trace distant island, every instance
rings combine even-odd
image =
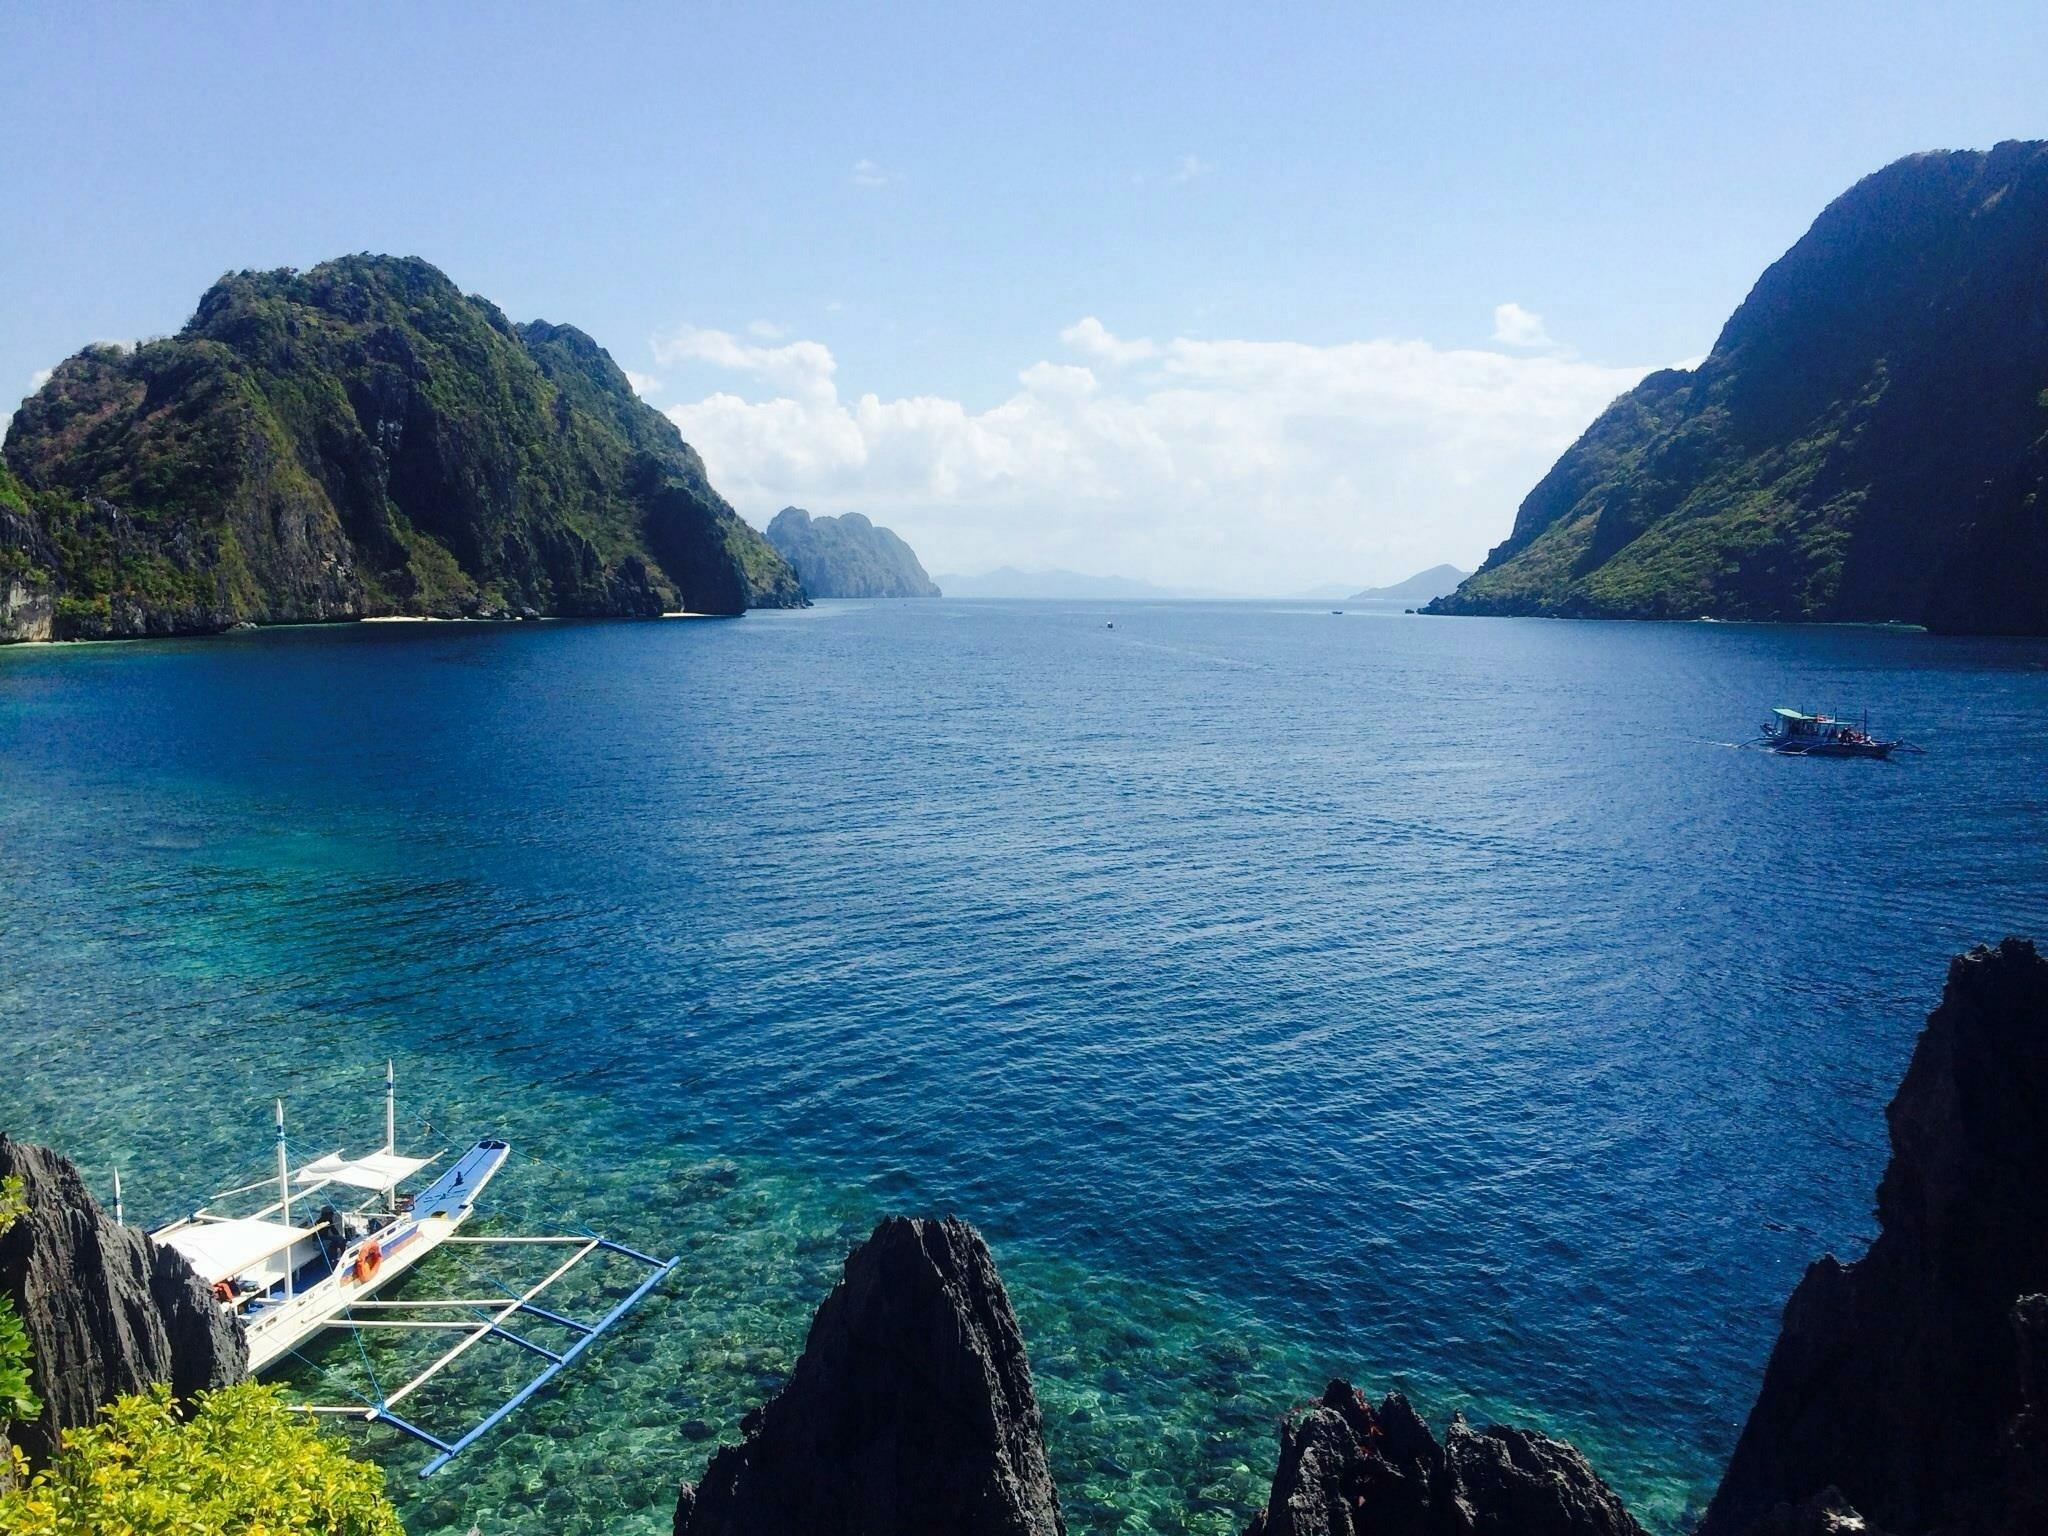
[[[241,623],[285,623],[391,615],[478,617],[654,615],[677,610],[722,614],[805,602],[795,571],[711,486],[702,462],[668,419],[641,401],[608,353],[579,329],[542,322],[518,325],[420,259],[358,254],[308,269],[231,273],[211,287],[182,331],[132,348],[92,345],[61,364],[11,420],[0,468],[0,640],[94,638],[214,632]]]
[[[779,511],[766,530],[767,541],[791,564],[809,595],[822,598],[931,598],[941,596],[941,589],[931,581],[910,545],[888,528],[877,526],[861,513],[848,513],[837,516],[817,516],[792,505]]]
[[[2043,322],[2042,257],[2048,249],[2048,142],[2006,142],[1989,151],[1916,154],[1869,176],[1829,206],[1790,251],[1764,273],[1699,368],[1656,372],[1606,410],[1523,501],[1510,535],[1454,594],[1429,605],[1430,613],[1909,622],[1953,632],[2048,633],[2048,328]]]
[[[1388,586],[1364,589],[1350,594],[1347,600],[1359,602],[1382,601],[1427,602],[1451,593],[1471,574],[1447,563],[1435,566]]]

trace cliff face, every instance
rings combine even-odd
[[[1797,1505],[1832,1487],[1874,1526],[1907,1536],[1936,1531],[2018,1532],[2048,1529],[2039,1519],[2048,1499],[2048,1276],[2048,965],[2026,941],[2010,940],[1957,958],[1888,1113],[1893,1151],[1878,1191],[1879,1235],[1863,1258],[1846,1266],[1827,1256],[1811,1267],[1791,1297],[1758,1399],[1701,1529],[1702,1536],[1742,1536],[1778,1506]]]
[[[877,526],[859,512],[818,518],[801,508],[788,507],[777,514],[767,529],[767,539],[795,568],[804,588],[813,596],[831,598],[909,598],[941,596],[940,590],[930,579],[910,546],[891,530]]]
[[[2048,289],[2041,263],[2048,246],[2048,144],[2012,142],[1990,151],[1913,155],[1867,178],[1827,208],[1804,237],[1762,276],[1697,370],[1657,372],[1613,404],[1524,499],[1511,533],[1473,577],[1429,612],[1576,616],[1908,621],[1956,631],[2048,633]]]
[[[212,287],[183,331],[132,350],[93,346],[66,361],[11,422],[4,457],[17,493],[0,488],[0,638],[119,636],[214,631],[236,621],[293,622],[389,613],[639,615],[683,607],[717,613],[802,600],[792,572],[707,484],[701,463],[667,420],[638,400],[612,359],[579,331],[541,324],[519,329],[422,260],[357,255],[307,270],[231,274]]]
[[[1318,1404],[1282,1427],[1279,1461],[1267,1507],[1247,1527],[1247,1536],[1360,1536],[1388,1531],[1420,1536],[1640,1536],[1642,1530],[1571,1445],[1523,1430],[1496,1426],[1477,1433],[1455,1418],[1441,1445],[1403,1397],[1389,1394],[1376,1410],[1348,1383],[1332,1381]]]
[[[719,1449],[696,1488],[683,1488],[675,1519],[676,1536],[783,1536],[1063,1536],[1065,1528],[1047,1466],[1040,1416],[1024,1346],[1002,1284],[980,1235],[961,1222],[889,1218],[848,1258],[843,1279],[818,1310],[802,1355],[782,1392],[746,1419],[744,1443]]]
[[[239,1324],[225,1314],[180,1254],[157,1246],[139,1229],[116,1225],[102,1214],[73,1164],[56,1154],[0,1135],[0,1177],[19,1175],[24,1181],[29,1213],[0,1238],[0,1290],[12,1297],[32,1344],[34,1388],[45,1406],[39,1421],[12,1426],[11,1437],[37,1465],[52,1455],[61,1431],[90,1422],[107,1402],[155,1383],[168,1383],[180,1398],[244,1378],[248,1351]]]

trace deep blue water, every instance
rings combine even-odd
[[[0,1058],[7,1129],[70,1149],[99,1182],[121,1165],[135,1216],[159,1219],[264,1160],[269,1096],[286,1093],[300,1145],[369,1141],[385,1055],[438,1143],[505,1129],[529,1160],[492,1190],[508,1217],[546,1224],[559,1208],[685,1258],[674,1284],[594,1366],[447,1477],[416,1485],[417,1454],[370,1434],[415,1531],[665,1530],[671,1489],[785,1372],[845,1250],[883,1210],[959,1211],[988,1233],[1025,1323],[1071,1523],[1084,1530],[1235,1530],[1265,1487],[1275,1417],[1332,1373],[1571,1434],[1652,1521],[1672,1528],[1703,1499],[1753,1392],[1783,1299],[1809,1258],[1867,1240],[1886,1101],[1956,949],[2048,925],[2048,645],[1850,629],[1418,619],[1282,605],[837,605],[734,622],[338,627],[160,644],[19,648],[0,654]],[[1732,749],[1777,702],[1869,709],[1929,751],[1888,764],[1799,761]]]

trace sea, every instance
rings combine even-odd
[[[1867,628],[1442,619],[1306,604],[852,602],[717,620],[323,626],[164,642],[15,647],[0,654],[0,1129],[64,1149],[108,1202],[119,1170],[128,1221],[157,1224],[272,1167],[275,1099],[295,1158],[381,1143],[383,1065],[396,1063],[401,1148],[424,1154],[500,1134],[514,1146],[473,1233],[609,1237],[678,1265],[579,1365],[441,1474],[421,1479],[424,1447],[337,1414],[332,1430],[383,1465],[411,1536],[665,1533],[676,1491],[788,1373],[847,1253],[885,1213],[958,1214],[986,1235],[1022,1324],[1069,1527],[1080,1533],[1235,1533],[1265,1498],[1281,1419],[1335,1378],[1409,1396],[1430,1418],[1525,1424],[1571,1438],[1656,1531],[1696,1519],[1753,1398],[1785,1298],[1810,1260],[1862,1251],[1887,1150],[1884,1110],[1955,952],[2048,924],[2048,643]],[[284,1373],[298,1400],[347,1407],[402,1381],[421,1335],[333,1333]],[[1744,746],[1776,704],[1859,713],[1919,748],[1886,762],[1791,759]],[[412,1419],[450,1437],[527,1379],[539,1358],[492,1338],[409,1400]],[[546,1245],[471,1245],[434,1256],[408,1294],[493,1299],[531,1282]],[[620,1257],[571,1273],[560,1306],[594,1319],[643,1277]]]

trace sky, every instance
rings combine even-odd
[[[218,275],[367,250],[424,256],[516,318],[575,323],[596,337],[704,455],[715,483],[757,525],[785,504],[866,513],[903,533],[933,572],[1052,566],[1245,593],[1391,581],[1444,559],[1469,568],[1508,531],[1520,498],[1606,403],[1650,369],[1699,359],[1757,276],[1852,182],[1905,153],[2048,135],[2048,6],[2028,5],[1561,5],[927,4],[80,6],[3,0],[0,20],[0,403],[84,343],[174,332]]]

